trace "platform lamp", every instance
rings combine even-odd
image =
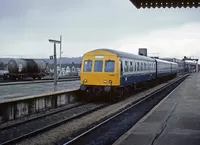
[[[61,41],[49,39],[49,42],[54,43],[54,85],[57,85],[57,64],[56,51],[56,44],[60,44],[61,42]]]

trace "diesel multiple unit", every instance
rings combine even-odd
[[[80,75],[81,87],[79,88],[83,91],[88,91],[93,93],[106,92],[110,92],[114,90],[119,90],[122,92],[126,87],[135,85],[142,82],[149,81],[154,79],[166,77],[171,76],[176,76],[178,69],[178,64],[176,63],[158,59],[154,59],[146,56],[136,55],[111,49],[95,49],[97,50],[90,51],[84,54],[82,58],[82,63]]]

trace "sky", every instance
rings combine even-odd
[[[138,54],[138,48],[147,48],[149,56],[169,57],[182,58],[186,56],[194,58],[200,58],[200,8],[181,8],[171,9],[167,8],[146,9],[136,9],[134,5],[128,0],[41,0],[0,0],[0,57],[50,58],[48,57],[53,54],[53,44],[48,41],[48,39],[54,39],[59,40],[61,34],[62,36],[62,57],[76,57],[81,56],[88,51],[98,48],[109,48],[123,51],[131,53]],[[57,45],[57,55],[59,55],[60,47],[61,46]]]

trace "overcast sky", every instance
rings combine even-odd
[[[162,57],[173,57],[180,58],[185,55],[190,56],[200,57],[200,9],[172,9],[136,9],[129,0],[33,0],[0,0],[0,57],[36,57],[34,58],[48,57],[53,54],[53,44],[48,42],[48,38],[58,39],[61,34],[63,38],[63,43],[62,47],[63,51],[63,56],[73,57],[80,56],[87,51],[97,48],[111,48],[137,54],[140,47],[144,48],[148,48],[148,53],[152,56],[154,55]]]

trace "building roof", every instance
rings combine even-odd
[[[190,7],[188,8],[196,7],[194,8],[200,7],[200,1],[196,0],[195,1],[187,0],[173,0],[175,1],[167,0],[130,0],[135,7],[139,9],[142,8],[172,8],[170,7],[175,8],[179,7],[180,8],[184,7],[185,8]]]

